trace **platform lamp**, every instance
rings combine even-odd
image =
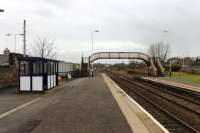
[[[16,39],[17,35],[22,36],[25,34],[6,34],[6,36],[14,36],[14,42],[15,52],[16,54]]]
[[[93,48],[94,42],[94,33],[97,32],[95,33],[99,32],[99,30],[95,30],[93,31],[92,32],[92,55],[93,53],[93,49],[94,47]]]
[[[0,9],[0,12],[4,12],[4,9]]]
[[[93,54],[94,44],[94,34],[95,32],[99,32],[99,30],[96,30],[92,31],[92,51],[91,56]],[[94,71],[93,68],[94,70],[93,66],[94,67],[92,62],[91,66],[92,64],[92,76],[94,75]]]
[[[172,75],[172,57],[170,57],[169,60],[169,74],[171,78]],[[166,34],[168,33],[168,30],[163,30],[163,33]]]
[[[95,33],[99,32],[99,30],[96,30],[92,31],[92,51],[91,56],[93,54],[93,50],[94,40],[94,33],[97,32]],[[94,74],[94,69],[93,71],[94,67],[93,69],[93,63],[91,64],[92,66],[92,77]]]

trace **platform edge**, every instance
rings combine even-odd
[[[169,133],[167,129],[166,129],[150,114],[134,100],[125,92],[109,77],[104,73],[102,73],[102,77],[103,77],[108,87],[113,95],[119,106],[120,103],[119,102],[116,98],[115,94],[113,94],[113,88],[117,89],[118,93],[122,93],[121,98],[131,109],[137,116],[142,122],[148,130],[149,132],[156,133]],[[123,113],[123,114],[127,120],[129,124],[132,129],[133,132],[139,131],[133,127],[136,127],[133,124],[129,119],[128,113],[127,115],[121,106],[120,108]],[[148,124],[151,123],[151,125]]]

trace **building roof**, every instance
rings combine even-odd
[[[18,60],[25,61],[31,60],[38,61],[58,61],[56,60],[49,59],[38,57],[19,57]]]

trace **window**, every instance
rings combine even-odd
[[[57,62],[55,62],[55,73],[57,73]]]
[[[47,74],[47,62],[45,60],[44,65],[44,73]]]
[[[29,76],[30,75],[30,71],[29,62],[27,61],[21,61],[20,64],[20,75],[23,76]]]
[[[51,62],[51,74],[55,73],[54,72],[54,64],[55,63]]]
[[[52,74],[51,73],[51,62],[49,60],[47,63],[47,67],[48,75]]]
[[[33,61],[33,75],[42,75],[43,73],[43,62],[41,61]]]

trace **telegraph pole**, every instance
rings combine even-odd
[[[23,27],[23,33],[24,37],[23,42],[24,46],[23,47],[23,53],[25,58],[26,54],[26,20],[24,20]]]

